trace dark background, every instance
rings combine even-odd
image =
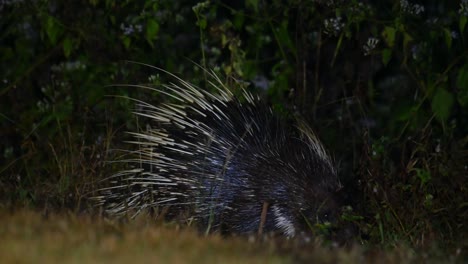
[[[301,1],[297,0],[269,1],[256,0],[203,2],[178,0],[116,1],[112,0],[68,1],[0,1],[0,206],[10,208],[23,207],[81,210],[89,208],[87,197],[95,190],[99,180],[115,171],[117,165],[105,163],[119,157],[118,149],[127,148],[124,131],[134,130],[137,124],[132,112],[134,104],[128,97],[157,102],[163,97],[145,90],[111,85],[118,84],[158,84],[169,79],[156,70],[127,61],[135,61],[161,67],[201,87],[205,86],[203,74],[197,65],[217,71],[228,84],[234,80],[245,82],[246,88],[263,95],[275,111],[300,115],[310,123],[338,164],[341,178],[347,187],[353,210],[347,217],[359,226],[365,243],[391,244],[396,241],[406,241],[412,245],[426,247],[435,244],[449,249],[459,245],[466,248],[468,151],[468,49],[467,40],[468,3],[461,1]]]

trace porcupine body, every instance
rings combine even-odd
[[[188,212],[205,228],[233,233],[256,233],[262,225],[262,232],[277,231],[289,237],[302,233],[314,224],[330,221],[338,214],[335,192],[341,187],[331,160],[311,129],[301,121],[278,116],[259,98],[245,91],[242,96],[235,96],[213,72],[207,72],[211,77],[210,84],[217,92],[210,92],[195,87],[189,83],[171,74],[178,81],[155,89],[173,98],[172,102],[152,105],[139,100],[136,114],[148,120],[147,130],[131,133],[138,148],[132,160],[126,160],[133,165],[129,170],[118,173],[108,179],[110,186],[102,190],[98,199],[107,214],[114,215],[124,215],[155,207],[168,207],[171,213]]]

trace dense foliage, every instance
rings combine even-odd
[[[343,181],[348,186],[353,209],[344,216],[358,224],[365,240],[390,245],[400,240],[416,246],[448,245],[451,253],[463,244],[467,247],[468,193],[468,1],[424,1],[424,5],[411,1],[273,0],[217,1],[161,0],[117,1],[113,0],[65,1],[48,0],[22,1],[0,1],[0,82],[0,203],[7,205],[58,206],[82,207],[83,198],[95,188],[96,181],[113,171],[112,165],[103,167],[104,161],[116,157],[114,149],[122,147],[124,132],[137,124],[132,116],[133,103],[127,99],[107,96],[112,95],[148,98],[148,91],[109,85],[127,83],[160,83],[166,78],[153,69],[125,61],[135,61],[161,67],[201,86],[205,83],[203,73],[196,64],[216,70],[229,82],[238,81],[264,95],[278,112],[300,114],[311,123],[339,164]],[[162,96],[154,94],[152,101]]]

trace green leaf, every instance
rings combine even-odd
[[[257,14],[258,12],[258,8],[259,0],[246,0],[246,6],[250,6],[254,9]]]
[[[390,49],[384,49],[382,52],[382,61],[384,65],[387,65],[390,60],[392,56],[392,50]]]
[[[421,186],[425,185],[425,184],[431,180],[431,176],[430,171],[423,169],[418,168],[414,168],[415,173],[416,171],[416,176],[420,179],[421,183]]]
[[[418,111],[418,107],[413,105],[406,104],[399,107],[395,112],[395,116],[398,121],[406,121],[413,117],[416,112]]]
[[[197,24],[198,24],[198,25],[202,30],[206,28],[207,26],[207,20],[203,17],[201,17]]]
[[[131,43],[131,39],[129,37],[125,36],[122,38],[123,43],[125,47],[126,48],[128,49],[130,47]]]
[[[148,42],[152,45],[152,40],[155,39],[159,31],[160,26],[159,25],[154,19],[149,19],[146,26],[146,38]]]
[[[452,44],[452,36],[451,32],[448,29],[444,29],[444,34],[445,42],[448,48],[450,48]]]
[[[450,116],[451,110],[452,107],[454,102],[454,98],[452,94],[444,89],[442,88],[438,88],[433,98],[432,99],[432,105],[431,103],[432,110],[436,118],[441,122],[445,122],[448,118]]]
[[[287,20],[283,20],[280,26],[276,29],[276,33],[277,37],[278,45],[281,45],[282,47],[286,47],[292,52],[295,54],[296,54],[296,48],[294,45],[292,40],[291,40],[288,28],[288,22]]]
[[[407,33],[405,33],[403,39],[403,44],[405,48],[407,47],[409,43],[413,40],[412,36]]]
[[[383,37],[389,47],[393,47],[395,42],[396,30],[395,28],[391,27],[385,27],[385,28],[382,34]]]
[[[45,28],[47,35],[49,38],[52,44],[56,44],[57,42],[58,37],[60,34],[61,28],[54,17],[50,16],[47,19],[45,24]]]
[[[245,21],[245,15],[243,13],[239,12],[235,15],[235,16],[233,20],[233,24],[234,28],[238,30],[242,29],[243,26]]]
[[[73,48],[73,40],[71,38],[67,37],[63,42],[63,49],[65,57],[69,57]]]
[[[226,35],[226,34],[223,33],[221,36],[221,43],[222,47],[225,47],[229,40]]]
[[[460,32],[463,33],[468,19],[466,16],[461,16],[460,19],[459,24]]]
[[[461,106],[468,106],[468,64],[465,64],[458,72],[457,80],[456,84],[458,89],[457,98]]]

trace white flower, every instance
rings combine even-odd
[[[405,13],[406,13],[414,15],[418,15],[424,12],[425,10],[424,6],[417,4],[412,4],[410,3],[406,0],[400,0],[400,4],[401,10]]]
[[[325,31],[324,31],[326,34],[335,35],[335,36],[339,34],[343,28],[345,24],[341,22],[342,17],[337,17],[335,18],[326,19],[324,22]]]
[[[370,54],[376,47],[379,42],[379,38],[369,37],[365,45],[363,45],[364,55],[366,56]]]

